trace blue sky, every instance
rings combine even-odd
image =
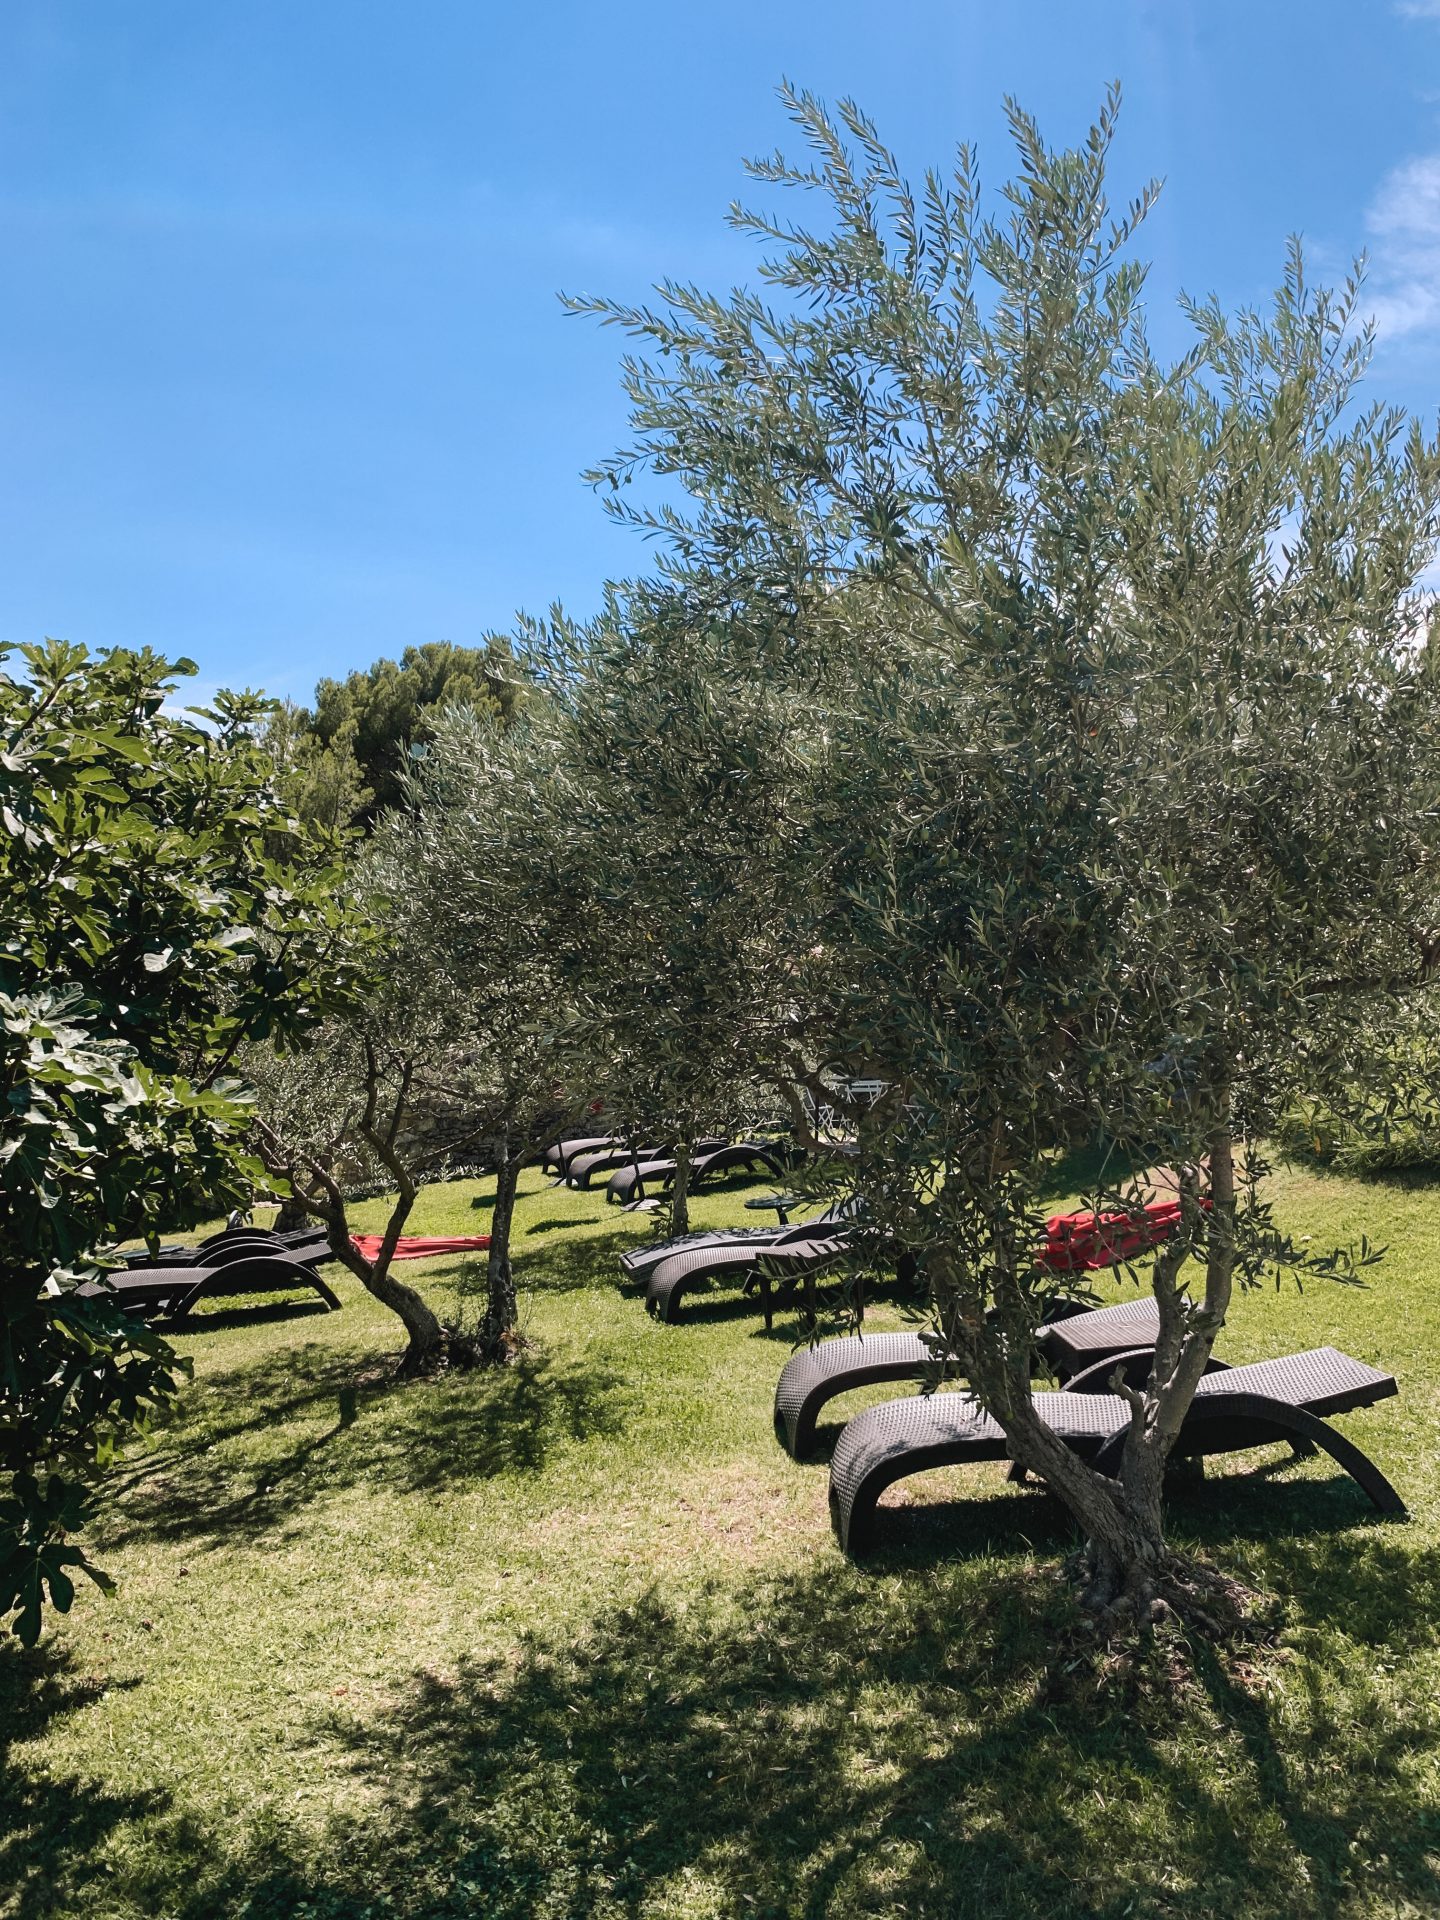
[[[586,613],[605,579],[644,569],[645,546],[609,523],[578,475],[625,437],[616,334],[561,314],[557,289],[639,296],[664,274],[724,286],[747,277],[754,256],[723,224],[744,156],[785,142],[773,85],[783,75],[831,97],[853,92],[915,171],[971,137],[992,180],[1007,166],[1000,98],[1014,91],[1056,142],[1082,134],[1111,76],[1126,89],[1113,175],[1118,199],[1155,173],[1168,182],[1146,234],[1155,335],[1177,341],[1168,303],[1179,286],[1237,303],[1263,298],[1279,272],[1286,233],[1301,231],[1318,270],[1334,274],[1366,246],[1382,340],[1373,389],[1433,416],[1440,393],[1440,0],[984,0],[668,5],[400,0],[4,0],[0,29],[0,640],[60,635],[94,645],[148,643],[198,660],[201,685],[252,684],[304,699],[317,679],[431,638],[469,642],[556,598]]]

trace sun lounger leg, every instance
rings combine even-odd
[[[1311,1443],[1311,1450],[1324,1450],[1355,1480],[1380,1512],[1408,1519],[1408,1511],[1398,1493],[1388,1479],[1366,1454],[1322,1419],[1301,1409],[1282,1408],[1283,1423],[1298,1432],[1302,1441]]]
[[[1211,1400],[1197,1399],[1186,1418],[1187,1429],[1239,1417],[1268,1425],[1277,1441],[1293,1443],[1296,1439],[1326,1453],[1358,1484],[1379,1512],[1406,1519],[1409,1513],[1395,1488],[1368,1456],[1325,1420],[1307,1411],[1259,1394],[1227,1394]],[[1104,1447],[1094,1461],[1098,1472],[1117,1474],[1125,1437],[1119,1434]]]

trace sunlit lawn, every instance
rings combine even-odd
[[[668,1329],[616,1285],[615,1253],[648,1229],[592,1195],[557,1195],[530,1174],[518,1218],[530,1355],[505,1375],[388,1390],[377,1364],[398,1344],[392,1322],[344,1275],[340,1314],[231,1308],[180,1341],[196,1368],[177,1418],[117,1478],[95,1541],[119,1588],[112,1602],[88,1591],[36,1655],[0,1657],[0,1914],[126,1915],[832,1916],[1433,1915],[1440,1911],[1440,1498],[1436,1470],[1440,1393],[1440,1194],[1285,1175],[1278,1182],[1284,1223],[1323,1242],[1367,1232],[1393,1249],[1369,1291],[1268,1292],[1239,1302],[1223,1350],[1237,1360],[1330,1342],[1398,1374],[1402,1397],[1344,1421],[1411,1502],[1409,1526],[1382,1523],[1331,1463],[1257,1454],[1176,1497],[1174,1529],[1259,1587],[1287,1597],[1280,1649],[1240,1667],[1199,1654],[1191,1678],[1103,1677],[1071,1656],[1067,1603],[1050,1570],[1070,1543],[1059,1510],[992,1467],[911,1482],[912,1504],[889,1516],[889,1546],[862,1568],[841,1559],[828,1528],[825,1464],[792,1464],[774,1443],[770,1396],[796,1327],[785,1313],[767,1338],[754,1303],[716,1292]],[[465,1182],[423,1196],[417,1230],[473,1231],[485,1221],[483,1188]],[[698,1202],[700,1220],[754,1223],[739,1191]],[[408,1268],[448,1308],[460,1262]],[[343,1420],[340,1393],[360,1379],[354,1421]]]

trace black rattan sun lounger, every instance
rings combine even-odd
[[[294,1259],[284,1254],[266,1253],[223,1263],[210,1269],[211,1276],[200,1297],[223,1297],[284,1291],[297,1288],[308,1288],[317,1293],[328,1309],[339,1310],[340,1299],[309,1263]]]
[[[129,1268],[110,1276],[108,1283],[89,1283],[77,1291],[90,1296],[111,1290],[129,1309],[174,1320],[188,1315],[201,1299],[287,1292],[301,1287],[316,1292],[328,1310],[339,1310],[342,1301],[311,1266],[277,1252],[265,1252],[205,1265]]]
[[[200,1243],[200,1250],[205,1251],[243,1239],[260,1240],[281,1250],[292,1250],[295,1246],[315,1238],[324,1233],[316,1221],[311,1220],[304,1226],[283,1231],[249,1224],[242,1224],[220,1230]]]
[[[819,1413],[833,1398],[862,1386],[918,1377],[932,1361],[932,1352],[919,1332],[860,1334],[826,1341],[794,1353],[783,1368],[775,1392],[774,1419],[777,1436],[793,1457],[803,1458],[813,1445]],[[1086,1322],[1085,1366],[1105,1361],[1153,1344],[1158,1332],[1158,1314],[1153,1295],[1101,1309],[1080,1311],[1040,1328],[1036,1343],[1048,1354],[1047,1335]],[[1051,1360],[1062,1380],[1076,1369],[1064,1363],[1063,1356]]]
[[[571,1160],[566,1178],[569,1185],[585,1190],[596,1175],[617,1171],[631,1172],[637,1167],[653,1167],[663,1162],[673,1168],[673,1160],[663,1161],[668,1149],[656,1144],[633,1146],[621,1142],[613,1146],[586,1153]],[[705,1136],[695,1142],[693,1153],[697,1160],[730,1144],[720,1136]]]
[[[1152,1346],[1158,1334],[1158,1311],[1153,1294],[1146,1293],[1108,1308],[1090,1312],[1083,1312],[1047,1323],[1037,1332],[1037,1345],[1056,1373],[1065,1380],[1095,1363],[1117,1354],[1126,1347]],[[1127,1327],[1134,1336],[1128,1340],[1123,1337]]]
[[[724,1278],[743,1285],[758,1279],[767,1327],[770,1322],[770,1283],[775,1278],[788,1285],[822,1272],[845,1252],[849,1232],[844,1223],[814,1221],[780,1231],[763,1245],[703,1246],[673,1253],[650,1269],[647,1285],[646,1306],[654,1316],[669,1323],[678,1320],[683,1295],[706,1278]]]
[[[546,1147],[541,1157],[543,1170],[558,1175],[561,1180],[567,1178],[571,1162],[579,1156],[612,1147],[624,1147],[625,1143],[621,1136],[612,1135],[590,1136],[557,1141]]]
[[[699,1142],[690,1162],[690,1183],[692,1192],[709,1180],[734,1171],[768,1172],[777,1177],[784,1169],[777,1151],[759,1142],[719,1143]],[[659,1157],[621,1167],[613,1173],[607,1188],[607,1201],[624,1205],[644,1197],[647,1187],[664,1190],[673,1182],[677,1167],[674,1157]]]
[[[561,1181],[570,1182],[572,1173],[578,1175],[573,1184],[584,1187],[594,1174],[641,1159],[652,1158],[664,1151],[659,1145],[636,1146],[630,1137],[611,1134],[555,1141],[544,1149],[541,1159],[542,1169],[557,1176]],[[725,1143],[717,1135],[697,1143],[697,1148],[718,1146]],[[582,1161],[587,1162],[583,1167],[576,1164]]]
[[[1330,1454],[1382,1512],[1402,1516],[1406,1513],[1399,1495],[1373,1462],[1322,1417],[1364,1406],[1397,1393],[1395,1379],[1330,1347],[1212,1373],[1202,1379],[1176,1445],[1177,1458],[1234,1452],[1277,1442],[1306,1441]],[[830,1467],[831,1518],[843,1550],[855,1554],[872,1544],[879,1495],[898,1480],[941,1466],[1010,1458],[1003,1429],[968,1394],[945,1392],[891,1402],[859,1414],[843,1430]],[[1117,1472],[1130,1416],[1129,1404],[1109,1393],[1075,1390],[1078,1380],[1066,1389],[1034,1395],[1037,1412],[1068,1445],[1102,1472]]]
[[[208,1267],[226,1266],[248,1258],[276,1256],[312,1267],[336,1258],[325,1230],[312,1230],[304,1233],[273,1239],[241,1232],[221,1242],[202,1247],[193,1264]]]
[[[86,1282],[76,1289],[77,1296],[83,1298],[111,1298],[126,1312],[145,1319],[159,1318],[168,1319],[178,1318],[187,1313],[211,1276],[213,1270],[175,1265],[141,1272],[119,1271],[110,1274],[106,1282]]]
[[[933,1357],[920,1333],[900,1331],[835,1338],[794,1353],[786,1363],[776,1387],[773,1419],[778,1440],[794,1458],[803,1458],[812,1446],[820,1410],[832,1398],[862,1386],[918,1377]]]
[[[161,1247],[153,1254],[143,1247],[120,1256],[131,1269],[177,1266],[212,1266],[259,1254],[275,1253],[314,1266],[335,1258],[324,1229],[309,1227],[282,1234],[261,1228],[241,1227],[225,1229],[197,1245],[171,1244]]]
[[[859,1202],[852,1198],[833,1204],[808,1222],[760,1227],[698,1230],[660,1242],[648,1240],[618,1256],[622,1274],[628,1282],[644,1282],[655,1268],[671,1256],[711,1248],[720,1256],[713,1271],[717,1276],[730,1268],[744,1269],[755,1261],[756,1253],[802,1225],[835,1224],[859,1213]]]
[[[616,1168],[652,1158],[664,1150],[656,1144],[632,1145],[618,1141],[592,1148],[568,1160],[565,1178],[566,1184],[580,1190],[588,1189],[591,1179],[598,1174],[608,1174]]]
[[[719,1257],[715,1273],[723,1272],[728,1264],[738,1264],[743,1270],[786,1229],[776,1226],[755,1228],[698,1230],[660,1242],[646,1242],[619,1255],[619,1262],[624,1279],[633,1283],[646,1282],[653,1270],[667,1259],[689,1253],[712,1251]]]

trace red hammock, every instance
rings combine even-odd
[[[490,1237],[487,1233],[478,1235],[443,1237],[403,1236],[399,1239],[393,1257],[397,1260],[420,1259],[453,1253],[489,1249]],[[364,1258],[373,1260],[381,1248],[383,1236],[376,1234],[354,1234],[351,1241]]]
[[[1086,1210],[1051,1217],[1046,1224],[1046,1239],[1039,1258],[1041,1263],[1054,1272],[1077,1272],[1113,1266],[1136,1258],[1167,1240],[1180,1225],[1183,1210],[1180,1200],[1154,1202],[1138,1212],[1114,1211],[1098,1215]]]

